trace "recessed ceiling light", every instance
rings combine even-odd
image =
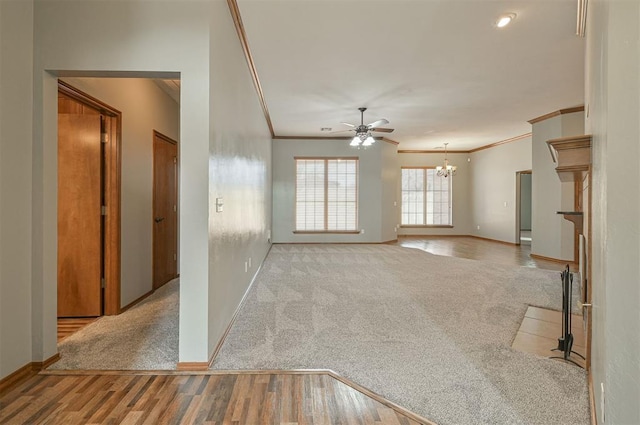
[[[501,28],[505,27],[509,24],[516,18],[516,14],[514,13],[507,13],[509,14],[505,14],[501,15],[495,23],[496,27]]]
[[[333,129],[329,127],[322,127],[320,130],[324,132],[329,131],[330,131]]]

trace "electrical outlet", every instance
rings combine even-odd
[[[393,203],[395,208],[397,205],[397,201],[393,201],[395,202]]]
[[[480,230],[480,225],[477,225],[477,230]]]
[[[505,206],[503,207],[507,207],[508,206],[508,202],[506,200],[503,205]]]
[[[364,234],[365,232],[364,228],[363,230],[362,228],[360,231],[361,234]]]

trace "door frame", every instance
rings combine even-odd
[[[516,203],[515,208],[516,212],[516,218],[515,223],[516,227],[515,232],[516,230],[515,244],[519,246],[521,243],[521,181],[521,174],[532,174],[532,170],[523,170],[516,172]]]
[[[179,142],[165,135],[154,129],[152,142],[154,146],[153,149],[153,163],[154,173],[152,185],[152,218],[151,222],[152,228],[152,290],[154,291],[163,285],[155,287],[156,278],[155,277],[156,270],[155,265],[156,250],[155,239],[155,231],[153,217],[154,219],[155,211],[156,192],[155,169],[156,164],[155,161],[155,139],[157,138],[167,142],[176,146],[176,160],[175,165],[176,191],[175,195],[176,207],[176,213],[174,218],[176,229],[176,244],[175,248],[176,262],[176,277],[179,277],[179,212],[180,214],[179,205],[179,166],[180,162],[179,157]]]
[[[121,128],[122,116],[121,112],[107,104],[58,79],[58,91],[89,107],[98,110],[104,115],[112,118],[106,126],[105,149],[105,159],[104,192],[106,210],[104,228],[104,277],[105,281],[103,297],[103,315],[117,315],[121,312],[120,303],[121,283],[120,279],[121,261],[120,255],[121,247],[121,239],[120,235],[121,227],[121,136],[122,132]]]

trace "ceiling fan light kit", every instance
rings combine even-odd
[[[364,107],[358,108],[361,113],[361,125],[356,125],[344,122],[342,124],[352,127],[349,131],[353,131],[356,133],[354,137],[350,142],[350,146],[356,147],[363,146],[365,147],[370,146],[376,142],[371,132],[383,132],[390,133],[395,129],[377,127],[380,125],[388,124],[390,122],[385,119],[380,119],[369,124],[365,125],[363,118],[364,112],[368,108]]]
[[[352,140],[350,144],[350,146],[352,146],[357,147],[361,145],[366,147],[371,145],[375,143],[375,139],[371,136],[371,134],[367,132],[367,133],[356,134]]]

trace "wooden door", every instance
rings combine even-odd
[[[99,114],[60,113],[58,117],[58,317],[100,316],[102,311],[101,271],[102,265],[102,223],[101,208],[102,187],[101,118]]]
[[[153,168],[154,172],[153,187],[153,288],[155,289],[163,285],[177,276],[177,147],[177,143],[166,136],[154,131],[153,150]]]

